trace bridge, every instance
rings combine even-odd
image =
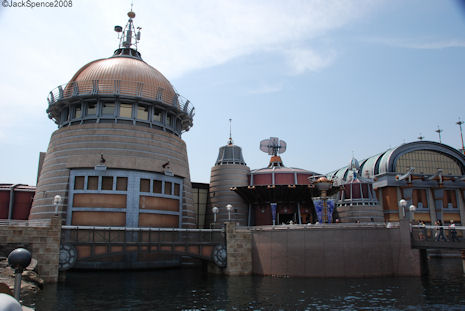
[[[192,229],[170,228],[138,228],[116,227],[72,226],[62,226],[61,235],[59,269],[65,271],[74,268],[94,268],[103,266],[109,268],[143,268],[152,267],[155,260],[162,261],[167,258],[186,256],[214,262],[218,267],[226,267],[226,257],[224,229]],[[118,258],[117,262],[111,258]]]

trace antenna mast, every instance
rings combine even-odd
[[[124,29],[120,26],[115,26],[114,29],[118,34],[118,39],[120,39],[119,48],[124,48],[128,49],[134,46],[135,50],[137,50],[137,45],[140,40],[141,32],[140,34],[141,27],[135,28],[133,21],[136,15],[133,11],[133,3],[131,3],[131,10],[127,14],[129,19]],[[137,28],[137,33],[136,31]]]
[[[462,129],[462,124],[464,124],[464,121],[461,121],[459,116],[459,121],[455,123],[459,126],[460,130],[461,138],[462,147],[461,151],[465,156],[465,152],[464,143]]]
[[[233,143],[232,136],[231,123],[232,125],[232,120],[230,117],[229,121],[230,129],[230,133],[229,138],[228,145],[232,145]]]
[[[438,124],[438,129],[434,132],[437,132],[439,136],[439,142],[442,143],[441,136],[441,132],[443,132],[442,128],[441,130]]]

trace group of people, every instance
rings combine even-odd
[[[455,228],[455,224],[453,220],[450,220],[450,223],[448,227],[449,233],[449,240],[446,236],[444,232],[444,227],[445,227],[440,219],[435,222],[434,233],[434,241],[440,241],[442,240],[447,242],[448,241],[454,242],[458,241],[457,232]],[[425,240],[426,238],[426,231],[424,222],[420,220],[419,224],[422,228],[418,235],[420,240]]]

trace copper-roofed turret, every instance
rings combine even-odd
[[[115,31],[119,33],[119,47],[111,57],[95,60],[85,65],[75,73],[69,82],[51,91],[48,97],[49,105],[47,111],[49,118],[54,120],[60,127],[78,124],[108,122],[110,118],[115,123],[128,123],[128,119],[132,120],[134,125],[146,126],[172,132],[179,136],[193,125],[194,109],[188,100],[179,95],[165,76],[156,69],[143,61],[137,47],[140,37],[140,27],[135,28],[134,23],[135,14],[132,10],[128,13],[129,19],[124,29],[120,26],[115,26]],[[114,103],[119,99],[131,99],[131,107],[134,100],[139,103],[133,107],[137,112],[130,111],[125,104],[115,108]],[[87,101],[88,99],[100,101],[93,104]]]

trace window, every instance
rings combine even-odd
[[[61,123],[64,122],[68,121],[69,113],[69,108],[64,108],[64,110],[62,112],[62,116]]]
[[[96,116],[97,108],[96,110],[97,105],[94,103],[88,103],[87,106],[87,116]]]
[[[171,127],[172,126],[173,118],[171,115],[167,114],[166,119],[166,125]]]
[[[150,179],[140,179],[140,192],[150,192]]]
[[[104,176],[103,178],[102,176],[102,181],[101,190],[112,190],[113,188],[113,177],[111,176]]]
[[[453,175],[458,176],[462,175],[460,167],[454,159],[446,155],[439,152],[426,150],[417,150],[402,155],[397,159],[396,166],[396,172],[404,173],[411,167],[415,167],[415,173],[417,173],[433,175],[437,173],[438,169],[443,169],[444,175]]]
[[[132,118],[132,104],[120,104],[120,117],[131,118]]]
[[[162,114],[160,110],[154,108],[153,111],[153,121],[157,122],[161,122],[162,120]]]
[[[154,180],[153,183],[153,192],[156,193],[162,193],[162,181],[158,180]]]
[[[102,115],[110,116],[114,116],[115,106],[115,104],[113,103],[103,103],[102,106]]]
[[[144,120],[148,120],[148,115],[149,117],[148,110],[148,106],[144,105],[138,105],[137,108],[137,119]]]
[[[127,177],[117,177],[116,190],[119,191],[127,191]]]
[[[172,183],[170,182],[165,182],[164,194],[171,195],[172,193]]]
[[[76,176],[75,178],[74,185],[74,189],[77,190],[83,190],[84,188],[84,181],[85,177],[83,176]]]
[[[83,116],[82,115],[81,105],[80,104],[75,106],[74,107],[73,115],[73,119],[79,119]]]
[[[174,195],[179,196],[180,194],[180,184],[175,183],[174,186]]]
[[[98,177],[96,176],[90,176],[88,177],[87,190],[98,190]]]

